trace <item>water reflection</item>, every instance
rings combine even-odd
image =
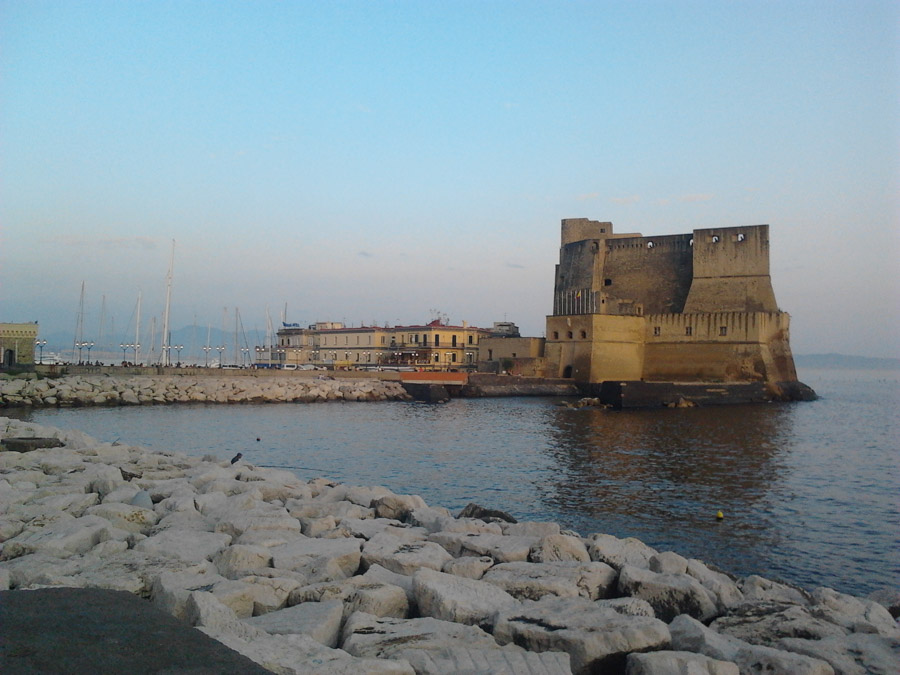
[[[548,413],[552,442],[549,450],[557,466],[553,490],[543,496],[548,508],[565,514],[581,531],[604,531],[621,536],[636,536],[660,548],[676,548],[681,552],[732,567],[745,567],[762,547],[772,546],[781,537],[777,525],[767,517],[772,494],[781,492],[792,426],[791,406],[770,405],[669,410],[611,412],[606,410],[557,408]],[[717,522],[714,515],[721,509],[726,515],[725,521]]]
[[[900,390],[897,381],[804,378],[823,396],[814,403],[620,412],[558,407],[553,400],[534,398],[455,400],[440,406],[398,403],[350,403],[217,406],[210,405],[24,410],[5,410],[1,413],[52,426],[79,429],[100,439],[228,459],[240,450],[253,464],[291,468],[304,479],[322,476],[349,483],[386,485],[397,493],[421,494],[427,503],[457,511],[470,501],[509,511],[519,519],[552,520],[584,534],[598,532],[637,537],[655,547],[706,560],[738,574],[757,573],[810,586],[818,583],[861,594],[895,582],[900,574],[900,474],[896,407]],[[720,508],[726,514],[723,522],[714,517]]]

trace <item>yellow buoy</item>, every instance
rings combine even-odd
[[[724,515],[722,511],[720,510],[718,510],[716,516],[717,520],[722,520],[724,519]]]

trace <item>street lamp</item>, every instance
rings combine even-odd
[[[42,355],[43,347],[47,344],[47,340],[41,340],[37,339],[39,340],[35,340],[35,345],[40,349],[39,363],[42,364]]]
[[[126,354],[126,350],[132,346],[124,343],[120,343],[120,347],[123,351],[123,364],[125,363],[127,359]]]
[[[249,347],[242,347],[240,350],[242,354],[241,357],[241,365],[243,366],[249,360],[248,357]]]
[[[87,342],[89,343],[85,343],[85,345],[88,351],[88,364],[91,361],[90,352],[95,343],[93,342]]]
[[[224,345],[220,345],[215,348],[219,353],[219,368],[222,368],[224,364],[223,365],[224,352],[226,348]]]
[[[82,342],[75,342],[75,346],[78,350],[78,363],[81,364],[82,362],[82,350],[86,345],[86,343]]]
[[[178,345],[174,346],[174,348],[177,352],[177,362],[175,366],[180,367],[181,364],[180,359],[180,353],[184,346],[182,345]]]
[[[213,349],[211,346],[207,345],[203,347],[202,348],[202,349],[205,353],[205,367],[209,367],[209,352]]]
[[[132,347],[134,351],[134,361],[135,365],[139,365],[137,363],[137,359],[136,355],[142,346],[138,343],[136,343],[129,346]]]

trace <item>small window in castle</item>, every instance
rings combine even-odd
[[[692,336],[692,326],[686,326],[685,331],[685,335],[688,336]]]
[[[567,337],[568,339],[572,339],[573,337],[573,333],[572,331],[568,331],[567,333]]]
[[[553,338],[554,340],[558,340],[559,339],[559,335],[558,331],[554,331],[553,334]]]
[[[719,241],[719,237],[718,235],[714,235],[711,239],[712,243],[718,243]]]
[[[692,246],[694,245],[694,241],[692,237],[689,241],[689,246],[693,247]]]
[[[604,281],[604,285],[607,286],[613,285],[612,284],[612,279],[608,278],[607,277]]]
[[[515,352],[511,354],[512,359],[513,358],[517,358],[517,352],[516,354]]]
[[[745,241],[745,236],[743,233],[739,233],[737,236],[737,242],[741,242]]]
[[[647,244],[647,248],[651,250],[654,246],[655,245],[653,241],[649,241]]]
[[[726,336],[727,334],[727,326],[720,326],[719,331],[719,335],[722,336]]]
[[[591,245],[590,249],[592,253],[597,253],[599,249],[599,245],[598,242],[592,242]]]
[[[655,326],[657,327],[654,327],[653,332],[654,336],[660,336],[661,332],[661,328],[659,326]]]

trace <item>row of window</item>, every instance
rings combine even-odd
[[[421,339],[421,344],[428,347],[428,334],[408,334],[408,342],[411,344],[419,344]],[[338,346],[339,336],[335,335],[331,336],[325,335],[322,338],[321,346],[325,347],[332,346]],[[450,347],[457,347],[460,342],[458,335],[454,334],[450,336]],[[294,346],[291,337],[283,337],[281,340],[281,346]],[[441,334],[435,334],[433,347],[441,347]],[[475,344],[474,335],[467,335],[467,344],[471,345]],[[387,345],[387,338],[383,334],[380,338],[380,345]],[[348,335],[344,335],[343,347],[350,344]],[[361,335],[355,335],[355,343],[357,346],[361,345],[360,339]],[[367,335],[367,345],[372,346],[372,335]],[[307,344],[313,347],[312,337],[307,335]],[[391,337],[391,344],[396,344],[396,337]],[[302,339],[297,344],[302,344]]]
[[[719,336],[728,336],[728,330],[727,326],[719,326]],[[685,326],[685,336],[693,336],[693,326]],[[661,327],[657,326],[654,326],[653,331],[653,336],[661,336]],[[566,339],[574,339],[574,331],[566,331]],[[560,340],[560,335],[559,331],[553,331],[553,340]],[[580,339],[586,339],[587,335],[586,331],[582,330],[580,332]]]
[[[727,336],[728,332],[727,326],[719,326],[719,336]],[[685,336],[693,336],[693,326],[685,326]],[[661,336],[661,329],[659,326],[655,326],[653,330],[653,336]]]

